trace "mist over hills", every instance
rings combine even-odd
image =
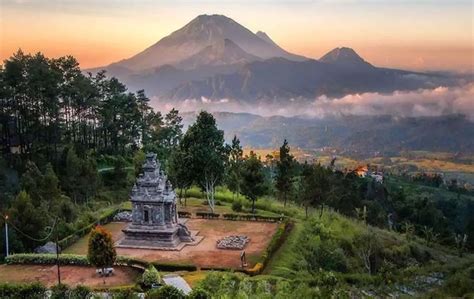
[[[236,134],[244,145],[263,148],[278,148],[286,138],[292,146],[307,149],[318,149],[327,147],[336,149],[338,154],[342,154],[361,157],[370,157],[374,155],[395,155],[403,151],[421,150],[438,152],[469,153],[474,153],[474,135],[467,132],[474,132],[474,123],[461,115],[454,115],[422,117],[400,117],[387,115],[373,116],[346,116],[317,118],[302,116],[287,117],[281,116],[275,116],[265,117],[253,114],[245,113],[213,112],[220,128],[224,130],[228,141]],[[184,121],[186,125],[193,123],[197,113],[184,113]]]
[[[434,88],[438,86],[451,86],[457,84],[457,80],[451,76],[442,74],[426,74],[407,71],[375,67],[363,59],[352,49],[344,47],[334,49],[318,60],[308,58],[288,52],[276,44],[266,33],[259,31],[255,34],[235,21],[223,15],[200,15],[180,29],[163,38],[153,45],[132,57],[119,61],[108,66],[89,70],[94,73],[101,69],[107,70],[109,76],[115,76],[127,85],[131,91],[142,89],[156,102],[178,105],[186,101],[224,101],[238,103],[268,103],[279,102],[284,103],[296,98],[313,100],[322,95],[337,97],[355,93],[372,92],[391,92],[399,90],[413,90],[421,88]]]

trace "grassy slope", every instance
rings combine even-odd
[[[380,240],[385,251],[394,254],[410,252],[409,248],[414,248],[431,256],[431,261],[420,265],[398,269],[390,286],[384,282],[372,285],[377,278],[371,277],[366,274],[357,257],[349,257],[349,263],[352,269],[349,273],[341,275],[342,280],[346,279],[352,281],[354,277],[360,276],[360,281],[350,283],[352,287],[360,288],[377,289],[380,294],[386,295],[399,292],[400,286],[406,287],[409,292],[414,292],[419,295],[434,292],[438,296],[453,295],[452,290],[448,293],[443,293],[450,283],[452,277],[461,276],[461,280],[470,275],[469,269],[474,268],[474,255],[469,254],[460,259],[454,249],[435,244],[427,245],[423,239],[415,237],[409,239],[403,234],[372,227],[370,227]],[[295,254],[299,238],[306,220],[304,210],[293,204],[289,204],[284,208],[282,202],[268,199],[258,199],[257,207],[262,210],[267,210],[277,214],[285,213],[294,219],[295,225],[283,245],[275,254],[263,274],[290,278],[295,274],[290,270],[294,259],[298,257]],[[332,235],[340,244],[352,242],[354,237],[367,229],[366,225],[362,222],[342,215],[336,212],[326,210],[321,218],[321,222],[330,229]],[[439,291],[439,285],[434,285],[423,283],[423,279],[439,273],[442,275],[442,287]],[[219,189],[215,197],[223,202],[233,202],[231,193],[223,189]],[[446,192],[441,190],[414,184],[402,187],[411,187],[413,192],[419,192],[423,190],[431,192]],[[312,210],[309,217],[319,217],[319,211]],[[415,259],[411,256],[404,256],[404,258]],[[461,289],[454,284],[454,290]],[[194,194],[197,198],[200,194]],[[453,194],[445,194],[451,197]]]

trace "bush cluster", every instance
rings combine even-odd
[[[150,265],[144,272],[142,276],[142,280],[141,282],[144,288],[151,288],[152,286],[157,285],[161,283],[161,278],[159,273],[153,265]]]
[[[234,200],[232,203],[232,210],[235,212],[241,212],[242,210],[242,202],[239,200]]]
[[[91,223],[87,225],[81,229],[66,237],[58,241],[59,246],[63,249],[63,250],[79,240],[81,238],[86,235],[94,228],[96,224],[99,224],[104,225],[112,221],[115,215],[121,211],[121,209],[114,209],[102,215],[101,216],[96,222]]]
[[[0,284],[0,298],[11,299],[21,298],[42,299],[45,297],[46,287],[38,283],[34,283],[32,284]]]

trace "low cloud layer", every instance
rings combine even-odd
[[[439,87],[429,90],[405,91],[397,91],[391,94],[368,93],[349,95],[336,99],[330,99],[326,97],[320,97],[311,104],[309,113],[315,115],[324,116],[329,114],[376,115],[385,114],[399,116],[437,116],[449,114],[464,114],[474,119],[474,83],[460,87]]]
[[[353,94],[338,98],[330,98],[326,96],[320,96],[314,100],[300,99],[292,99],[284,101],[261,103],[257,105],[237,101],[230,99],[211,100],[204,98],[200,100],[187,100],[179,104],[162,102],[155,102],[155,107],[166,110],[176,107],[182,111],[194,111],[202,109],[212,111],[245,112],[266,116],[275,115],[291,116],[298,115],[305,115],[319,117],[343,115],[388,115],[409,117],[430,116],[436,116],[452,114],[463,114],[474,120],[474,82],[460,87],[441,87],[412,91],[399,91],[389,94],[373,93]]]

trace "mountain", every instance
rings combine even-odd
[[[262,59],[254,55],[248,53],[243,50],[230,39],[218,40],[213,44],[208,46],[202,50],[188,58],[176,64],[176,67],[182,69],[195,69],[204,66],[212,66],[233,65],[244,64]]]
[[[376,67],[367,62],[352,49],[345,47],[333,49],[318,60],[310,59],[287,52],[276,44],[266,33],[259,31],[255,34],[235,21],[223,15],[200,15],[180,29],[163,38],[150,47],[130,58],[117,62],[105,67],[108,75],[117,77],[132,91],[144,89],[150,97],[172,104],[176,101],[194,100],[201,101],[202,97],[213,100],[228,99],[238,104],[244,101],[248,104],[264,101],[278,101],[283,102],[297,98],[313,100],[319,96],[324,95],[331,97],[363,92],[388,92],[453,85],[454,80],[450,76],[441,74],[426,74]],[[96,72],[103,68],[97,68],[87,71]]]
[[[356,53],[353,49],[345,47],[337,48],[332,50],[319,59],[319,61],[330,64],[332,64],[344,67],[358,67],[369,68],[374,66],[367,62]]]
[[[263,40],[246,28],[228,17],[221,15],[200,15],[180,29],[163,38],[153,45],[132,57],[113,64],[135,71],[153,68],[167,64],[173,65],[187,58],[220,41],[227,39],[231,40],[246,52],[252,55],[265,59],[273,57],[284,57],[291,60],[304,60],[304,57],[290,53],[282,49]]]
[[[204,97],[211,99],[220,99],[225,98],[249,102],[262,101],[278,101],[285,102],[293,98],[302,98],[313,100],[319,96],[324,95],[338,97],[348,94],[368,92],[392,92],[398,90],[412,90],[422,88],[431,88],[435,86],[452,84],[447,77],[374,67],[363,64],[359,65],[320,62],[316,60],[292,61],[282,58],[274,58],[261,61],[257,61],[246,64],[237,71],[229,74],[218,74],[200,81],[196,80],[182,83],[162,97],[172,100],[197,99]],[[345,58],[341,61],[352,61]]]

